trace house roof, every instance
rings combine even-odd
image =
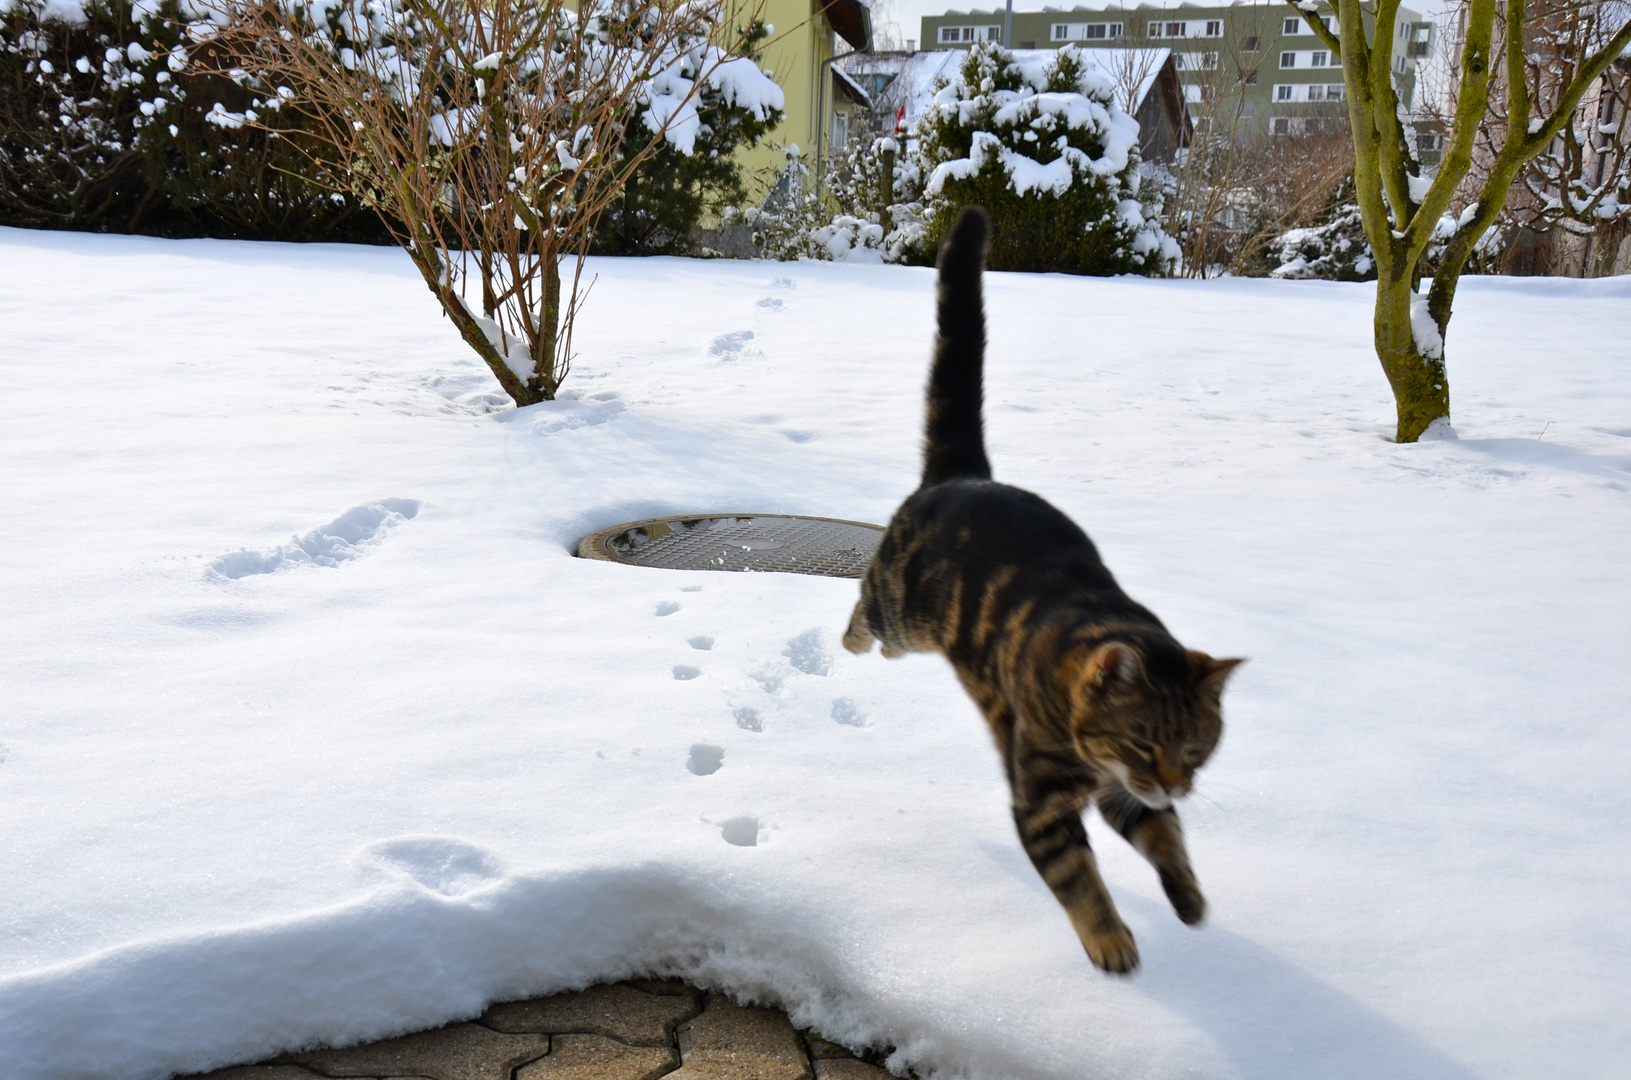
[[[836,64],[831,67],[836,90],[855,103],[865,108],[871,108],[872,103],[871,97],[866,90],[841,68]]]
[[[822,9],[835,32],[857,51],[868,51],[871,47],[871,16],[866,0],[821,0]]]

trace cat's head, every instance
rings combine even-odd
[[[1068,682],[1072,705],[1071,732],[1078,754],[1091,766],[1111,774],[1145,805],[1161,810],[1192,789],[1194,773],[1209,759],[1222,734],[1221,695],[1229,675],[1243,659],[1217,659],[1198,651],[1180,649],[1175,643],[1144,638],[1080,645],[1061,672]]]

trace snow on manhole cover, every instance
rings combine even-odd
[[[580,557],[670,569],[783,572],[857,578],[863,575],[883,534],[881,526],[827,518],[781,515],[729,515],[657,518],[617,525],[586,537],[577,549]]]

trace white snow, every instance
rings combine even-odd
[[[662,132],[666,141],[687,156],[691,155],[702,124],[692,73],[702,70],[708,84],[718,90],[725,104],[743,108],[762,121],[771,111],[785,108],[785,94],[751,59],[729,57],[715,46],[698,47],[676,57],[671,64],[650,80],[647,104],[643,114],[645,124],[653,133]]]
[[[934,297],[930,270],[841,264],[598,260],[564,400],[514,411],[396,250],[0,232],[0,596],[0,820],[6,888],[0,931],[0,1077],[150,1080],[313,1044],[354,1042],[473,1016],[488,1002],[661,970],[786,1008],[831,1038],[899,1047],[896,1062],[932,1076],[1455,1080],[1618,1075],[1631,1048],[1623,1011],[1631,960],[1630,562],[1631,280],[1464,279],[1449,359],[1459,438],[1395,446],[1391,402],[1370,345],[1370,285],[991,275],[987,423],[998,478],[1037,489],[1088,528],[1119,578],[1190,646],[1251,658],[1227,693],[1228,734],[1182,813],[1213,916],[1198,932],[1177,923],[1148,867],[1095,819],[1088,826],[1145,966],[1130,980],[1095,972],[1014,837],[1001,770],[975,709],[939,658],[852,657],[836,645],[857,591],[853,581],[769,574],[674,573],[573,559],[578,538],[605,525],[668,512],[768,510],[883,522],[914,483]]]
[[[1444,341],[1436,321],[1429,309],[1429,298],[1413,293],[1410,308],[1411,325],[1413,340],[1417,353],[1426,358],[1438,358],[1444,355]]]

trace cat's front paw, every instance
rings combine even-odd
[[[1163,875],[1162,880],[1163,888],[1179,919],[1187,925],[1194,926],[1202,922],[1205,917],[1207,907],[1205,898],[1192,878],[1186,881]]]
[[[1109,973],[1129,974],[1139,966],[1139,953],[1132,934],[1123,924],[1112,929],[1102,930],[1083,936],[1083,943],[1090,958],[1095,966]]]
[[[859,604],[853,614],[841,640],[844,649],[858,655],[868,653],[876,639]]]

